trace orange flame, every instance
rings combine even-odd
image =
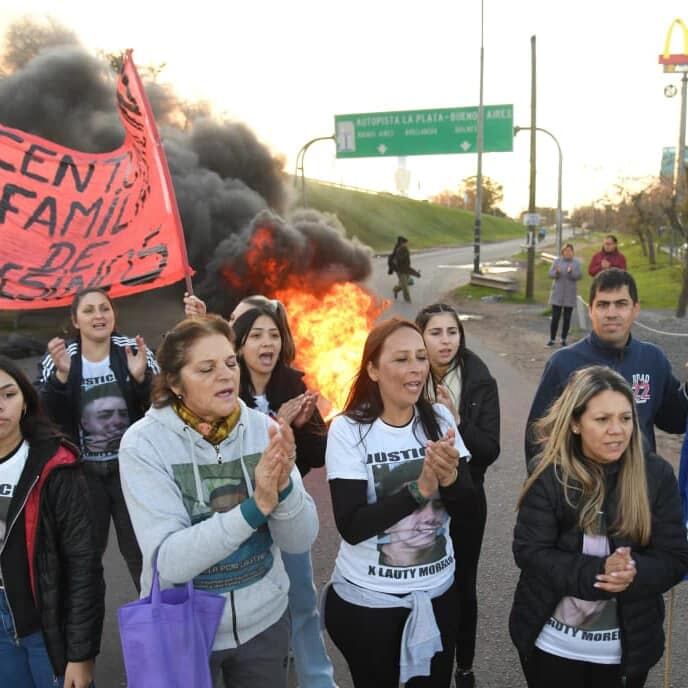
[[[297,355],[295,366],[305,372],[305,383],[308,388],[318,392],[327,403],[323,411],[329,418],[343,408],[354,376],[358,369],[366,337],[372,325],[386,305],[353,282],[335,284],[317,296],[303,291],[300,286],[278,290],[274,296],[285,304],[294,338]]]
[[[315,270],[313,262],[315,247],[312,243],[306,243],[297,256],[282,258],[275,255],[275,245],[272,228],[266,225],[258,225],[250,238],[247,248],[240,261],[226,266],[221,272],[232,290],[245,294],[261,294],[278,299],[285,305],[295,343],[296,355],[295,366],[305,373],[305,383],[310,390],[318,392],[325,403],[318,403],[324,415],[333,415],[343,408],[349,389],[359,365],[365,340],[372,325],[389,302],[377,299],[355,283],[343,281],[346,270],[335,264]]]

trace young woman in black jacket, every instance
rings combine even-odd
[[[21,370],[9,358],[0,358],[0,686],[88,688],[93,680],[93,661],[99,650],[104,611],[104,587],[100,554],[96,547],[90,510],[83,498],[85,482],[75,449],[64,441],[60,433],[42,412],[37,393]]]
[[[266,300],[262,303],[254,299],[253,304],[244,302],[240,303],[230,319],[236,338],[236,348],[241,371],[239,395],[246,404],[276,418],[281,418],[292,427],[296,446],[296,465],[303,477],[311,470],[325,465],[326,427],[316,405],[318,395],[307,390],[302,373],[287,364],[293,345],[284,317],[278,313],[279,302]],[[292,621],[292,645],[299,684],[315,688],[333,688],[334,682],[332,664],[326,652],[321,632],[312,569],[311,555],[309,551],[296,554],[281,553],[290,580],[289,605]]]
[[[688,545],[676,481],[671,467],[656,454],[644,455],[633,393],[625,379],[608,367],[594,366],[576,371],[559,397],[535,427],[543,448],[521,494],[513,547],[515,560],[521,571],[510,618],[511,638],[518,649],[529,688],[542,688],[555,685],[561,688],[642,688],[651,667],[661,658],[664,648],[662,594],[681,580],[688,570]]]
[[[149,405],[150,382],[159,369],[152,353],[148,351],[142,336],[132,339],[116,334],[114,307],[107,293],[97,288],[90,288],[77,293],[71,305],[71,319],[78,336],[69,343],[57,336],[48,343],[48,352],[40,365],[39,388],[46,410],[61,429],[80,449],[94,514],[98,547],[103,554],[107,545],[111,518],[115,526],[119,547],[137,591],[140,585],[141,556],[122,493],[119,474],[118,451],[120,439],[128,427],[143,416]]]
[[[456,572],[458,611],[458,624],[456,658],[456,688],[472,688],[475,684],[473,669],[477,623],[477,570],[486,522],[487,508],[484,486],[484,476],[488,466],[496,460],[500,451],[500,414],[497,384],[483,361],[472,351],[467,348],[464,329],[457,312],[452,306],[437,302],[422,309],[415,320],[422,333],[430,364],[430,373],[426,387],[429,398],[445,405],[451,412],[471,457],[469,464],[476,492],[476,510],[470,514],[469,523],[452,521],[450,529],[457,560]]]

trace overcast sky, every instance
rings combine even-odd
[[[148,2],[125,0],[108,3],[76,1],[0,0],[0,19],[5,26],[16,13],[49,14],[76,31],[89,51],[133,48],[136,63],[167,63],[161,80],[170,82],[181,96],[209,100],[217,113],[246,122],[269,147],[286,156],[291,170],[299,147],[311,138],[334,133],[334,114],[474,106],[479,97],[480,1],[304,0],[285,2]],[[680,85],[679,77],[663,74],[658,61],[671,22],[678,17],[688,21],[688,4],[674,0],[580,0],[571,3],[552,0],[484,0],[485,104],[514,104],[514,124],[530,125],[530,36],[537,36],[537,125],[548,129],[560,140],[564,158],[564,209],[599,200],[620,180],[627,184],[658,173],[662,147],[677,145],[680,97],[665,98],[665,85]],[[336,160],[331,142],[316,144],[306,157],[306,175],[354,186],[394,191],[398,159]],[[512,215],[528,206],[529,133],[516,136],[513,153],[495,153],[484,156],[483,172],[504,185],[504,209]],[[476,172],[476,155],[408,156],[411,196],[425,198]],[[554,143],[542,134],[538,138],[537,204],[556,205],[557,154]],[[676,30],[671,52],[684,52],[682,38]]]

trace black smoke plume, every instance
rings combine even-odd
[[[190,263],[197,273],[195,284],[200,285],[199,293],[215,311],[226,313],[244,296],[254,293],[272,293],[290,273],[310,275],[303,287],[323,289],[335,282],[364,279],[371,273],[370,251],[360,243],[348,241],[337,219],[312,210],[290,213],[290,196],[282,168],[284,163],[264,146],[245,124],[194,117],[208,109],[179,99],[170,88],[145,79],[145,71],[140,69],[163,139],[183,223]],[[8,29],[1,62],[0,93],[0,122],[77,150],[100,153],[116,149],[124,139],[115,106],[115,74],[111,66],[118,56],[92,57],[82,49],[72,31],[53,22],[46,25],[23,19]],[[270,233],[271,241],[261,247],[261,264],[257,275],[248,273],[245,257],[256,231]],[[224,278],[242,274],[242,280]],[[271,274],[272,265],[278,274]]]

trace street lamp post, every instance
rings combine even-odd
[[[556,250],[558,256],[561,252],[563,238],[562,235],[562,185],[563,159],[561,147],[556,137],[548,130],[540,127],[536,127],[536,131],[542,132],[548,135],[556,144],[558,152],[558,177],[557,200],[556,235]],[[524,127],[514,126],[514,136],[521,130],[530,130],[532,127]]]
[[[481,0],[481,25],[480,66],[479,89],[479,101],[477,131],[477,163],[475,209],[474,230],[474,253],[473,272],[480,275],[481,229],[482,197],[482,159],[484,143],[484,112],[483,91],[484,69],[484,48],[483,44],[484,30],[484,5],[483,0]]]
[[[301,187],[302,207],[306,208],[306,189],[305,180],[304,161],[306,152],[311,145],[316,142],[326,140],[336,140],[335,135],[318,137],[317,137],[310,140],[303,145],[297,154],[296,160],[295,185],[297,185],[300,177],[301,183]]]

